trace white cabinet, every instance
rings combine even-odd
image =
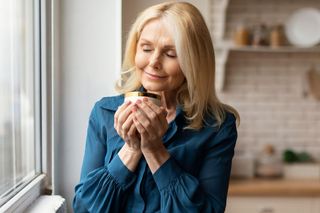
[[[320,198],[314,197],[251,197],[229,196],[225,213],[320,213]]]

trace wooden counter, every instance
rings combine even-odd
[[[320,180],[294,180],[274,179],[270,180],[262,179],[255,179],[237,180],[231,179],[229,186],[229,196],[284,196],[288,197],[315,196],[320,196]]]

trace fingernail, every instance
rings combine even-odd
[[[148,98],[144,97],[143,100],[144,101],[148,102]]]
[[[136,104],[140,104],[141,102],[141,100],[137,100],[136,103]]]

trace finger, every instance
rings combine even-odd
[[[119,112],[117,123],[118,126],[119,124],[119,128],[122,128],[122,126],[127,119],[131,113],[131,112],[133,105],[132,103],[131,105],[130,105],[123,109],[123,110],[120,114]]]
[[[159,117],[161,124],[167,127],[168,126],[168,122],[166,116],[167,116],[167,112],[164,107],[161,106],[160,109],[160,113],[159,111],[160,115],[157,117]]]
[[[131,125],[129,132],[128,130],[128,137],[131,143],[132,148],[133,147],[140,148],[140,135],[137,130],[135,125],[133,121],[132,127]]]
[[[134,116],[133,121],[137,130],[142,137],[146,137],[147,133],[147,131],[140,122],[136,116],[135,118]]]
[[[130,129],[132,125],[133,127],[133,114],[130,114],[123,124],[122,124],[121,128],[123,136],[124,135],[128,134],[128,133]]]
[[[132,126],[131,124],[130,128],[127,133],[129,137],[134,138],[132,137],[136,137],[137,131],[136,127],[133,121],[133,117],[131,121],[132,121]]]
[[[160,125],[159,121],[155,123],[153,120],[153,122],[156,124],[152,124],[152,122],[145,114],[142,110],[139,109],[138,108],[134,114],[134,119],[136,119],[146,132],[148,132],[149,135],[157,135],[156,129],[160,128],[159,123]],[[138,127],[137,128],[138,130]]]
[[[115,129],[118,122],[119,113],[120,114],[121,114],[123,110],[131,104],[131,101],[126,101],[128,102],[124,102],[122,105],[118,107],[117,111],[115,113],[114,117],[114,121]]]
[[[166,120],[167,112],[163,106],[160,106],[160,107],[155,104],[147,99],[148,98],[143,99],[143,103],[148,106],[150,110],[151,110],[156,114],[151,116],[156,116],[157,118],[160,122],[162,126],[164,126],[168,125],[167,118]]]
[[[160,121],[156,112],[144,101],[137,101],[136,104],[138,105],[139,109],[140,109],[144,112],[151,122],[156,121]]]
[[[127,107],[131,104],[131,101],[127,101],[125,102],[121,105],[119,106],[115,114],[115,116],[116,118],[119,114],[120,113]]]

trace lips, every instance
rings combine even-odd
[[[157,74],[150,73],[145,71],[145,74],[150,77],[153,78],[162,79],[168,77],[166,76],[161,76]]]

